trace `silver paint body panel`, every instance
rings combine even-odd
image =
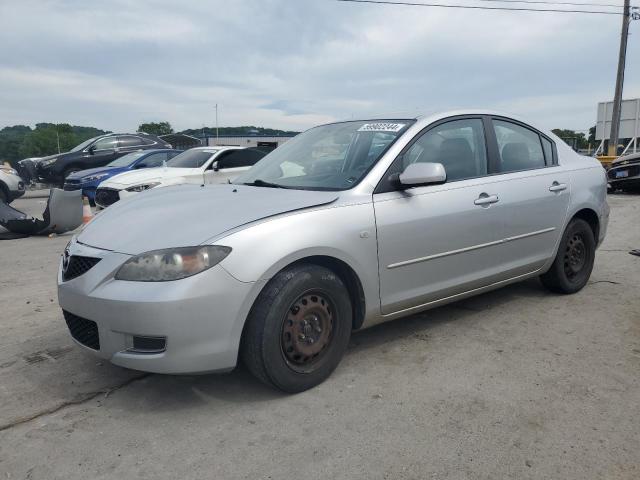
[[[117,364],[136,369],[172,373],[207,372],[235,367],[242,329],[250,308],[268,280],[291,263],[310,257],[325,256],[341,260],[355,272],[363,287],[365,307],[364,328],[543,273],[550,267],[566,224],[582,208],[594,211],[600,220],[599,244],[605,236],[609,213],[604,172],[597,160],[577,155],[555,135],[528,122],[557,143],[558,166],[419,187],[400,192],[374,193],[375,187],[400,152],[425,127],[447,117],[465,114],[495,114],[488,111],[471,110],[444,113],[418,119],[390,148],[357,186],[347,191],[325,192],[276,189],[230,185],[169,187],[150,191],[119,202],[100,214],[69,246],[70,254],[100,256],[103,260],[86,274],[64,283],[58,275],[59,302],[63,309],[97,323],[106,348],[97,353]],[[154,283],[124,282],[113,279],[116,271],[130,256],[155,249],[199,244],[227,245],[234,250],[219,265],[193,277],[173,282]],[[127,339],[131,334],[167,336],[167,351],[161,354],[142,356],[125,353]],[[499,198],[495,203],[475,204],[482,194]]]

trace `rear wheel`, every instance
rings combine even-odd
[[[350,337],[352,322],[351,303],[346,287],[337,275],[326,268],[314,265],[297,265],[278,273],[265,287],[251,310],[243,336],[241,350],[242,359],[252,373],[263,382],[289,393],[301,392],[317,385],[326,379],[338,365],[346,350]]]
[[[593,267],[595,256],[595,249],[596,245],[593,232],[589,224],[581,219],[573,219],[567,227],[560,243],[556,257],[549,271],[540,277],[544,286],[554,292],[568,294],[576,293],[584,287],[589,280]]]

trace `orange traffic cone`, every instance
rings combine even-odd
[[[87,224],[88,223],[92,220],[94,216],[92,212],[88,198],[85,196],[82,197],[83,207],[83,224]]]

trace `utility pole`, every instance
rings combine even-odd
[[[608,155],[613,156],[617,156],[617,148],[619,140],[619,131],[621,116],[621,110],[624,76],[629,25],[631,20],[630,9],[630,0],[624,0],[622,24],[617,74],[615,92],[613,104],[612,119],[608,151]]]
[[[56,129],[57,145],[58,153],[61,153],[60,148],[60,142],[58,128],[58,124],[56,124]]]
[[[215,106],[216,114],[216,145],[219,143],[218,138],[219,140],[218,125],[218,105],[216,102]]]

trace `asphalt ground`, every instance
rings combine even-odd
[[[0,478],[57,479],[165,478],[448,479],[640,479],[640,258],[627,253],[640,245],[640,195],[610,195],[611,221],[606,241],[598,251],[591,281],[580,293],[570,296],[550,295],[535,279],[354,334],[347,355],[334,374],[321,386],[299,395],[283,395],[257,382],[241,367],[226,375],[186,376],[151,375],[119,368],[90,356],[72,343],[56,301],[55,277],[59,256],[70,235],[0,241]],[[42,213],[46,199],[29,197],[15,201],[13,206],[32,214]]]

